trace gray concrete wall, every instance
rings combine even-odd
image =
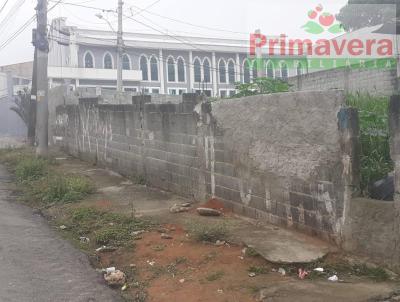
[[[336,89],[342,89],[346,92],[351,93],[368,93],[372,95],[378,95],[391,96],[396,90],[396,70],[384,69],[345,69],[336,69],[326,70],[289,78],[289,83],[293,85],[292,90],[297,91],[323,90]]]
[[[186,94],[180,104],[161,104],[151,103],[151,96],[134,96],[131,105],[99,104],[97,98],[80,99],[80,105],[58,106],[56,117],[56,135],[62,137],[62,146],[72,154],[110,168],[130,177],[144,179],[150,185],[201,201],[213,196],[220,199],[236,212],[251,217],[294,228],[338,242],[345,236],[347,213],[351,196],[357,193],[358,183],[358,120],[356,112],[343,106],[344,94],[339,91],[305,92],[258,96],[212,103],[204,102],[194,94]]]

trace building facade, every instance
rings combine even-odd
[[[249,41],[241,40],[134,33],[124,33],[123,78],[123,86],[126,91],[176,95],[188,92],[203,92],[209,96],[218,96],[225,97],[235,93],[235,82],[248,83],[258,75],[253,62],[249,57]],[[50,34],[49,77],[52,85],[69,84],[73,87],[99,87],[115,89],[117,76],[116,65],[117,60],[116,37],[115,32],[83,29],[66,25],[66,18],[59,18],[52,21]],[[308,72],[301,62],[294,68],[288,68],[284,61],[280,62],[274,57],[275,64],[267,61],[266,66],[263,72],[265,76],[286,79],[291,76]]]

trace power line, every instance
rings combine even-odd
[[[1,14],[3,10],[4,10],[6,6],[9,1],[10,0],[6,0],[4,4],[0,9],[0,14]]]
[[[36,19],[36,15],[34,15],[15,32],[2,44],[0,46],[0,51],[2,50],[18,37],[21,33],[25,31],[25,29],[29,27],[35,20]],[[58,2],[51,7],[48,11],[49,12],[52,10],[64,0],[59,0]]]
[[[152,15],[168,20],[178,23],[188,25],[190,26],[208,30],[227,33],[244,35],[248,36],[249,34],[250,33],[234,31],[206,26],[195,24],[185,21],[166,16],[162,15],[159,14],[148,10],[148,7],[144,8],[140,8],[139,6],[133,5],[131,6],[141,10],[137,13],[135,15],[140,13],[145,12]]]
[[[97,7],[89,6],[81,4],[67,2],[63,2],[63,4],[73,6],[79,7],[83,8],[96,10],[104,12],[111,12],[115,13],[117,11],[110,9],[104,9]],[[51,2],[58,2],[55,0],[48,0]]]
[[[15,3],[15,4],[10,10],[3,20],[0,24],[0,30],[7,25],[9,21],[16,13],[19,10],[26,0],[19,0],[19,2]]]

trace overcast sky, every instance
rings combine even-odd
[[[307,12],[321,3],[326,11],[335,14],[346,4],[348,0],[322,0],[318,1],[290,0],[190,0],[124,0],[124,14],[128,15],[137,14],[133,17],[148,26],[144,26],[129,19],[124,20],[124,31],[158,33],[148,27],[149,26],[170,34],[194,35],[248,39],[249,33],[258,28],[265,34],[270,35],[284,34],[294,38],[305,38],[310,36],[300,28],[308,21]],[[60,4],[49,13],[49,20],[60,16],[67,17],[67,24],[86,28],[109,29],[105,21],[97,18],[98,10],[74,6],[62,3],[72,3],[104,9],[116,9],[118,0],[62,0]],[[6,41],[35,13],[34,8],[37,0],[9,0],[0,16],[0,47]],[[10,44],[0,51],[0,66],[10,64],[32,60],[33,54],[33,49],[31,45],[31,33],[34,23],[30,26]],[[196,27],[172,21],[140,10],[154,3],[148,10],[152,13],[206,27],[235,32],[233,33]],[[116,15],[112,13],[102,13],[116,27]],[[14,14],[10,14],[17,5],[23,3]],[[49,0],[49,8],[56,3]],[[6,1],[0,0],[0,9]]]

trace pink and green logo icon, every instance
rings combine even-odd
[[[320,4],[315,9],[308,12],[308,16],[310,20],[304,25],[301,27],[307,32],[313,34],[319,34],[323,33],[327,31],[333,34],[338,34],[344,32],[342,25],[338,22],[334,22],[338,20],[336,20],[335,16],[328,12],[324,12],[324,7]]]

